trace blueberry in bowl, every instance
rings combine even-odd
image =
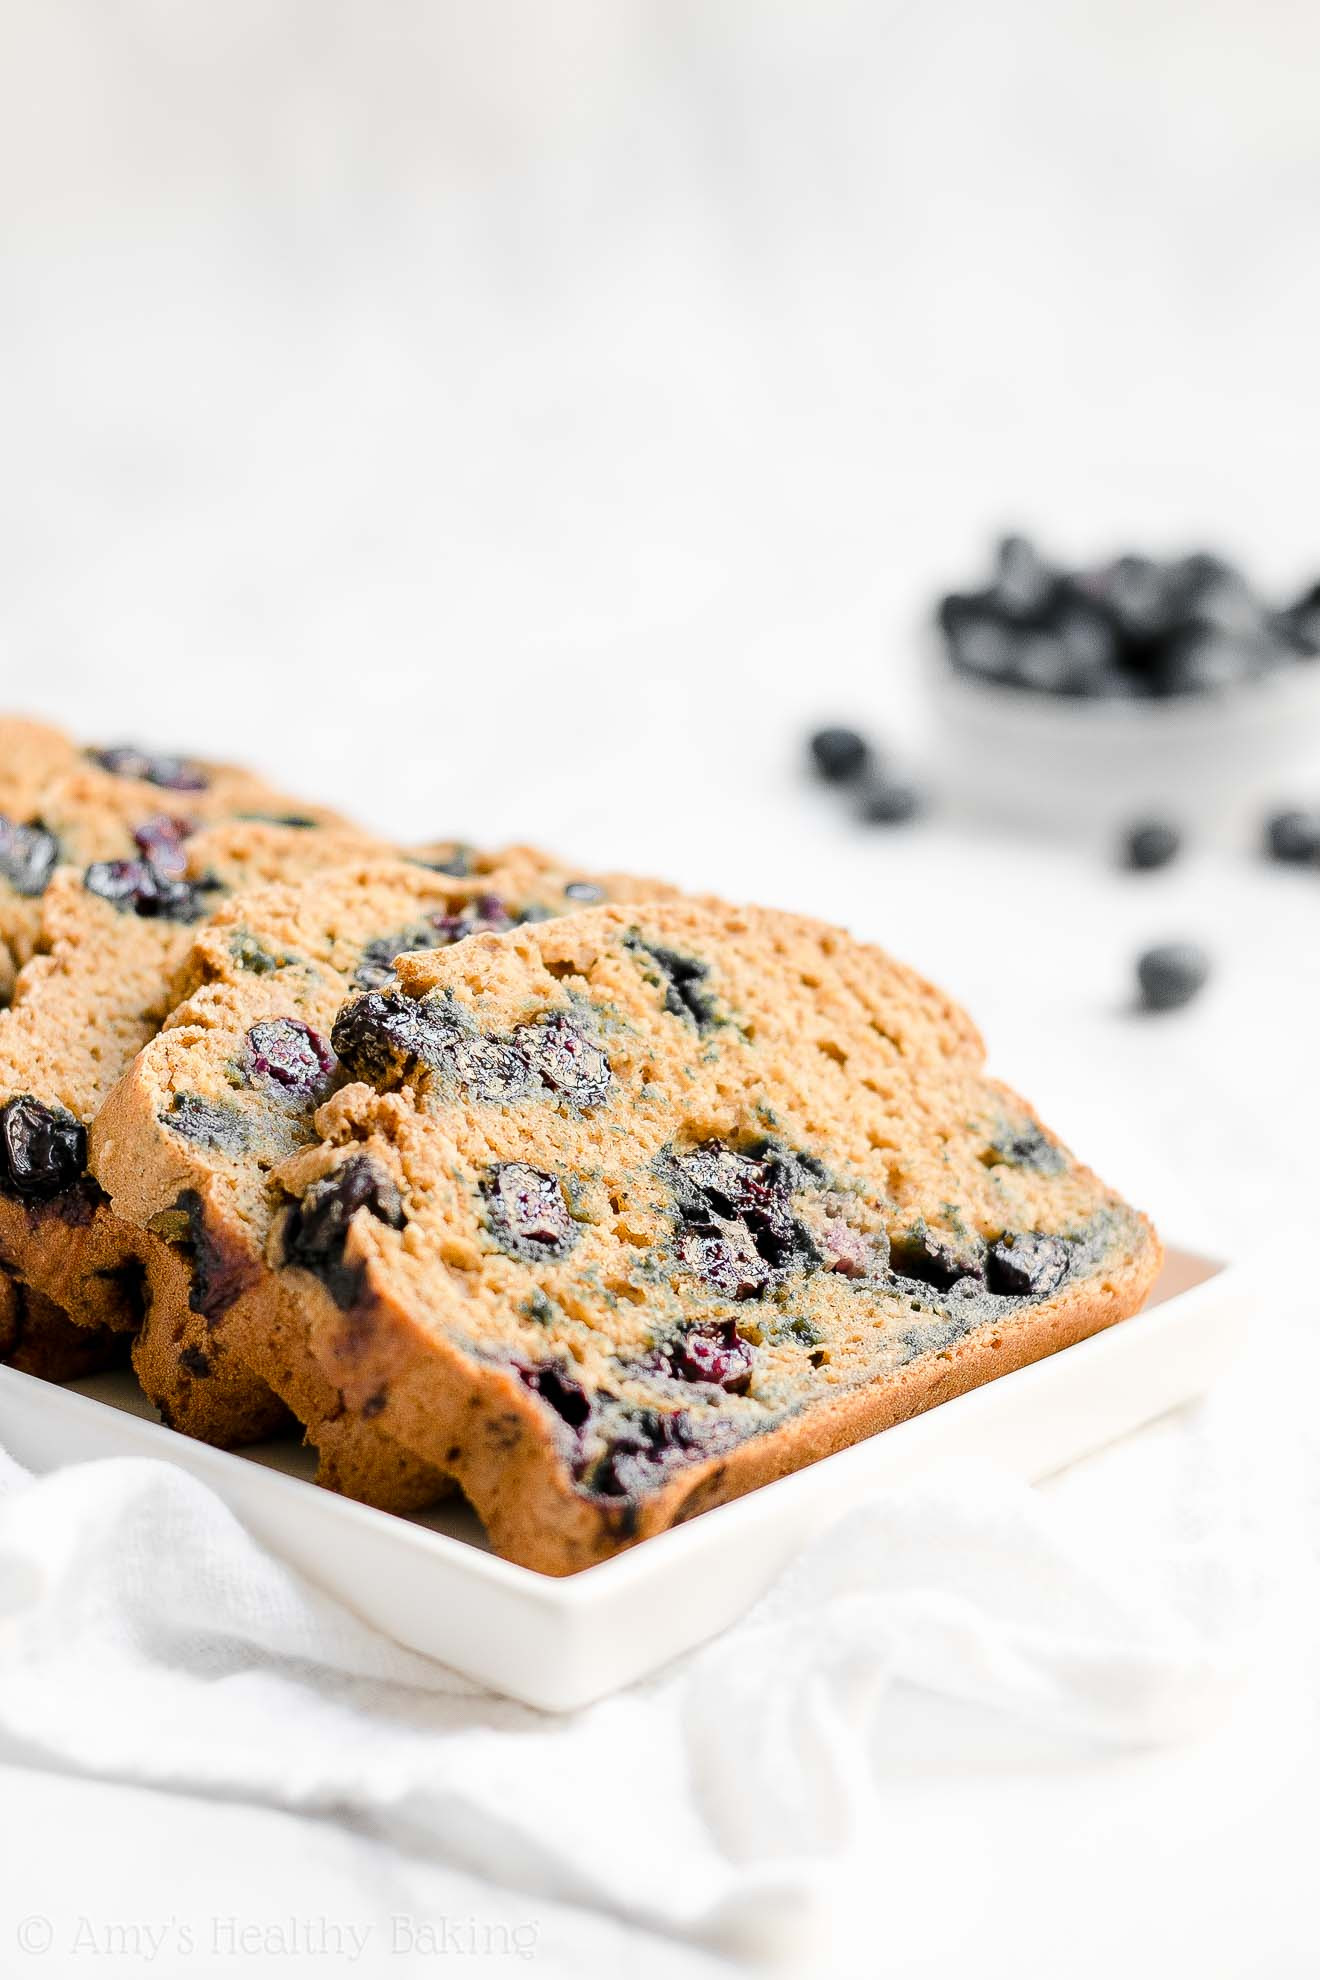
[[[1115,840],[1137,820],[1176,818],[1200,832],[1236,837],[1253,828],[1288,775],[1320,753],[1320,585],[1285,603],[1268,598],[1232,561],[1203,549],[1166,556],[1131,551],[1083,565],[1064,564],[1021,535],[1003,538],[984,582],[944,595],[935,609],[938,656],[929,680],[942,730],[945,779],[968,808],[1023,823],[1103,831]]]

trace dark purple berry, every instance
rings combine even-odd
[[[18,1193],[37,1198],[50,1198],[78,1181],[86,1168],[87,1142],[85,1127],[68,1111],[24,1095],[10,1099],[0,1110],[0,1162],[5,1182]]]
[[[859,733],[846,727],[828,727],[814,733],[810,739],[810,751],[818,774],[827,781],[837,783],[847,782],[859,776],[869,761],[870,753],[867,743]]]
[[[561,1099],[582,1110],[601,1104],[607,1095],[613,1078],[607,1055],[562,1014],[553,1014],[543,1020],[518,1026],[512,1034],[512,1041],[532,1071]]]
[[[558,1178],[518,1161],[495,1166],[483,1185],[491,1231],[502,1248],[511,1255],[534,1260],[559,1259],[570,1253],[578,1234]]]
[[[549,1364],[527,1366],[518,1363],[517,1372],[521,1380],[535,1393],[572,1429],[580,1430],[591,1416],[591,1402],[585,1388],[566,1372],[566,1367]]]
[[[186,881],[163,871],[151,859],[124,859],[92,863],[85,871],[84,886],[122,912],[132,912],[143,918],[163,918],[189,924],[203,917],[210,911],[204,896],[219,884],[210,880]]]
[[[1066,1241],[1056,1236],[1032,1232],[1009,1235],[990,1246],[987,1256],[986,1280],[992,1292],[1011,1296],[1041,1298],[1054,1291],[1066,1276],[1070,1263],[1070,1251]]]
[[[671,1364],[676,1374],[686,1381],[712,1385],[732,1394],[743,1394],[749,1389],[753,1370],[753,1351],[739,1335],[731,1322],[712,1332],[693,1330],[679,1337],[670,1347]]]
[[[89,752],[94,761],[110,773],[147,782],[161,788],[179,791],[201,791],[208,788],[209,779],[199,766],[177,756],[149,753],[134,745],[119,745]]]
[[[1122,864],[1130,870],[1139,871],[1155,870],[1168,865],[1176,858],[1181,848],[1181,835],[1176,827],[1167,821],[1147,820],[1133,825],[1124,836],[1121,849]]]
[[[1190,943],[1174,943],[1153,948],[1140,957],[1136,966],[1141,1003],[1150,1011],[1166,1011],[1184,1006],[1204,987],[1210,972],[1210,959],[1203,948]]]
[[[431,1051],[462,1036],[457,1024],[440,1020],[434,1010],[398,991],[372,991],[341,1006],[330,1035],[333,1051],[353,1077],[382,1088],[406,1080]]]
[[[59,847],[55,835],[39,824],[20,824],[0,815],[0,876],[21,896],[34,899],[44,893],[58,859]]]
[[[261,1021],[247,1031],[244,1052],[244,1069],[250,1080],[263,1080],[300,1097],[306,1097],[322,1089],[334,1069],[334,1056],[320,1035],[300,1020],[285,1017]]]
[[[328,1175],[313,1183],[291,1212],[283,1237],[287,1262],[302,1266],[320,1279],[338,1305],[345,1309],[353,1304],[361,1291],[362,1267],[345,1264],[345,1246],[354,1217],[362,1210],[390,1228],[401,1229],[405,1222],[402,1201],[394,1181],[368,1155],[354,1155]]]
[[[187,858],[183,845],[194,829],[192,821],[162,813],[153,816],[134,829],[133,836],[139,851],[158,873],[171,878],[182,878],[187,869]]]
[[[1280,812],[1268,818],[1266,830],[1266,843],[1269,857],[1278,862],[1305,865],[1320,864],[1320,812],[1295,809]]]
[[[481,1034],[466,1036],[455,1033],[430,1060],[435,1069],[454,1081],[473,1097],[491,1104],[507,1104],[525,1096],[533,1089],[534,1081],[531,1066],[518,1044],[509,1039]]]

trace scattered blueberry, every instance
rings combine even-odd
[[[46,1199],[73,1185],[86,1168],[87,1142],[85,1127],[68,1111],[24,1095],[10,1099],[0,1110],[0,1160],[4,1181],[19,1194]]]
[[[337,1169],[312,1184],[290,1214],[284,1236],[285,1258],[317,1275],[340,1307],[352,1306],[361,1289],[361,1267],[346,1267],[344,1256],[349,1229],[356,1214],[363,1210],[392,1229],[401,1229],[405,1221],[401,1198],[393,1180],[367,1155],[353,1155]]]
[[[563,891],[566,897],[582,904],[597,903],[604,899],[604,890],[598,883],[587,881],[571,881],[566,884]]]
[[[527,1387],[542,1398],[571,1429],[581,1430],[591,1417],[591,1403],[585,1388],[567,1372],[566,1366],[550,1364],[529,1365],[517,1364],[516,1371]]]
[[[247,1031],[243,1055],[244,1069],[250,1079],[265,1081],[301,1098],[305,1098],[323,1089],[334,1068],[334,1056],[321,1035],[300,1020],[283,1017],[258,1022]]]
[[[921,1226],[891,1241],[890,1263],[899,1274],[941,1290],[947,1290],[960,1280],[984,1278],[986,1268],[978,1247],[970,1243],[957,1243],[950,1237]]]
[[[1295,809],[1274,814],[1267,822],[1266,843],[1269,856],[1276,861],[1293,864],[1320,864],[1320,811],[1306,811]]]
[[[211,912],[204,895],[217,889],[218,883],[207,879],[192,882],[177,877],[150,858],[95,862],[86,869],[83,883],[88,890],[123,912],[132,912],[141,917],[169,919],[191,924]]]
[[[184,843],[194,830],[192,821],[162,813],[148,819],[134,829],[133,836],[139,851],[158,873],[178,880],[186,873],[187,859]]]
[[[726,1229],[716,1225],[687,1224],[679,1231],[675,1246],[677,1256],[685,1268],[704,1280],[718,1293],[738,1301],[757,1297],[771,1280],[771,1268],[758,1252],[748,1231],[736,1225]]]
[[[21,897],[36,898],[44,892],[58,859],[59,848],[56,836],[38,823],[21,824],[0,815],[0,875]]]
[[[1138,958],[1137,971],[1141,1002],[1150,1011],[1167,1011],[1186,1005],[1203,987],[1210,973],[1210,958],[1200,946],[1186,943],[1174,943],[1153,948]]]
[[[866,792],[861,805],[861,817],[869,823],[896,824],[907,822],[917,815],[922,805],[921,795],[915,786],[900,780],[887,780],[873,783]]]
[[[353,1077],[382,1088],[407,1078],[439,1036],[460,1037],[458,1025],[441,1026],[427,1006],[398,992],[374,990],[343,1005],[335,1019],[331,1035],[332,1050]]]
[[[558,1179],[521,1161],[495,1165],[482,1187],[487,1201],[490,1227],[501,1247],[514,1256],[533,1260],[560,1259],[567,1255],[576,1241],[577,1231]]]
[[[1175,859],[1181,850],[1182,841],[1179,829],[1167,821],[1146,820],[1133,825],[1125,835],[1122,845],[1122,863],[1131,870],[1148,871],[1165,867]]]
[[[986,1263],[986,1277],[990,1290],[997,1293],[1021,1297],[1042,1298],[1055,1290],[1067,1274],[1070,1262],[1069,1246],[1063,1238],[1036,1232],[1009,1234],[988,1248]]]
[[[89,752],[92,759],[102,768],[114,774],[148,782],[160,788],[181,791],[201,791],[208,788],[209,779],[199,766],[177,756],[147,752],[134,745],[118,745],[108,748]]]
[[[700,1446],[703,1436],[686,1409],[670,1413],[644,1408],[632,1410],[611,1438],[608,1449],[585,1480],[589,1490],[603,1497],[625,1500],[641,1494],[653,1486],[658,1472],[687,1456]],[[703,1435],[710,1441],[713,1432],[707,1430]]]
[[[846,782],[858,777],[870,759],[870,750],[864,738],[857,731],[844,727],[828,727],[815,732],[810,739],[810,751],[818,774],[828,782]]]

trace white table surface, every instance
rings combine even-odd
[[[657,870],[693,886],[810,910],[891,945],[970,1003],[994,1062],[1090,1160],[1189,1241],[1265,1256],[1276,1276],[1241,1382],[1267,1394],[1276,1330],[1317,1320],[1315,1104],[1320,1087],[1320,880],[1199,848],[1166,875],[1122,877],[1092,848],[994,836],[941,813],[907,832],[862,831],[799,771],[801,732],[818,716],[861,716],[919,771],[939,769],[916,678],[914,625],[940,577],[965,573],[998,522],[1024,520],[1077,552],[1123,540],[1225,543],[1283,590],[1320,569],[1314,328],[1320,296],[1314,11],[1240,4],[897,9],[567,4],[477,20],[456,8],[236,4],[214,13],[57,0],[0,11],[0,192],[7,355],[0,373],[0,641],[7,701],[91,732],[240,755],[399,834],[540,839],[583,861]],[[925,1767],[921,1700],[883,1769],[872,1849],[837,1895],[836,1973],[1313,1973],[1312,1844],[1320,1687],[1312,1635],[1271,1637],[1234,1720],[1200,1746],[1120,1760],[1025,1743],[1010,1727],[969,1723],[964,1766]],[[34,1774],[17,1754],[0,1765],[0,1878],[35,1915],[135,1921],[330,1917],[387,1935],[392,1915],[538,1919],[537,1970],[699,1973],[699,1957],[545,1903],[518,1903],[337,1825]],[[1214,950],[1214,983],[1186,1015],[1152,1022],[1126,1010],[1134,951],[1185,934]],[[1297,1532],[1320,1543],[1317,1450],[1290,1427]],[[252,1956],[223,1942],[181,1973],[250,1971]],[[97,1949],[68,1972],[162,1971]],[[1106,1454],[1120,1501],[1141,1452]],[[304,1946],[274,1971],[336,1971]],[[402,1953],[379,1971],[436,1970]]]

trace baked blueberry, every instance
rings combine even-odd
[[[588,1421],[592,1412],[590,1399],[585,1388],[567,1372],[566,1366],[549,1364],[535,1365],[517,1364],[517,1373],[526,1386],[542,1398],[571,1429],[580,1430]]]
[[[556,1012],[539,1021],[517,1026],[511,1041],[533,1072],[556,1094],[571,1105],[584,1109],[600,1104],[608,1094],[613,1079],[607,1055],[565,1016]]]
[[[174,755],[147,752],[134,745],[117,745],[108,748],[90,751],[89,755],[100,767],[112,773],[150,783],[160,788],[181,791],[201,791],[208,788],[209,780],[199,765]]]
[[[133,837],[139,851],[158,874],[178,879],[186,873],[187,859],[184,844],[195,828],[190,820],[162,813],[150,817],[134,829]]]
[[[5,1182],[19,1194],[39,1198],[50,1198],[78,1181],[86,1168],[87,1142],[85,1126],[66,1110],[23,1094],[9,1100],[0,1111],[0,1162]]]
[[[244,1070],[250,1082],[270,1085],[303,1099],[323,1089],[334,1068],[334,1056],[321,1035],[300,1020],[284,1017],[260,1021],[246,1033],[243,1057]]]
[[[1204,987],[1210,972],[1210,960],[1204,949],[1197,945],[1188,943],[1172,943],[1153,948],[1142,955],[1136,964],[1141,1003],[1151,1011],[1166,1011],[1184,1006]]]
[[[501,1247],[513,1256],[541,1260],[562,1258],[572,1250],[578,1234],[558,1178],[519,1161],[496,1165],[483,1183],[490,1229]]]
[[[847,782],[858,776],[868,763],[870,752],[865,739],[853,729],[838,726],[822,728],[810,737],[810,751],[817,773],[828,782]]]
[[[593,904],[604,900],[604,889],[596,882],[578,880],[566,883],[563,890],[566,897],[580,904]]]
[[[738,1301],[757,1297],[771,1281],[771,1267],[758,1251],[747,1228],[739,1222],[724,1226],[713,1222],[708,1224],[689,1223],[680,1229],[675,1240],[675,1252],[681,1264],[720,1294]]]
[[[284,1233],[285,1259],[317,1275],[340,1307],[352,1306],[361,1289],[361,1267],[345,1265],[345,1248],[352,1221],[360,1210],[391,1228],[400,1230],[405,1222],[402,1201],[394,1181],[367,1155],[354,1155],[334,1171],[310,1185],[299,1203],[292,1209]]]
[[[199,920],[211,911],[205,896],[216,889],[219,883],[205,878],[196,882],[184,880],[158,866],[152,858],[99,861],[87,867],[83,880],[87,890],[123,912],[131,912],[145,918],[164,918],[187,924]]]
[[[685,1381],[715,1386],[731,1394],[745,1394],[750,1385],[753,1369],[753,1350],[741,1337],[732,1321],[712,1330],[690,1329],[668,1345],[667,1358],[675,1374]]]
[[[1175,859],[1181,849],[1182,839],[1178,828],[1169,822],[1153,819],[1140,821],[1128,829],[1123,838],[1121,849],[1122,864],[1133,871],[1148,871],[1165,867]]]
[[[58,859],[59,847],[55,835],[38,823],[21,824],[0,815],[0,875],[21,897],[38,898],[45,890]]]
[[[700,1033],[717,1022],[715,1001],[703,986],[709,975],[708,965],[694,958],[685,956],[665,948],[647,944],[635,935],[625,938],[625,945],[648,960],[654,969],[649,972],[652,981],[660,980],[665,992],[664,1006],[672,1015],[689,1020]]]
[[[1071,1261],[1068,1243],[1060,1237],[1035,1232],[1007,1235],[989,1247],[986,1259],[986,1281],[991,1291],[1012,1296],[1041,1298],[1056,1290],[1066,1275]]]
[[[1320,863],[1320,811],[1293,809],[1279,812],[1269,818],[1266,827],[1266,848],[1271,859],[1284,863],[1308,865]]]
[[[372,991],[341,1006],[331,1031],[331,1047],[351,1075],[381,1088],[405,1079],[432,1050],[461,1036],[460,1027],[455,1022],[441,1023],[433,1009],[396,991]]]
[[[946,1233],[940,1233],[921,1225],[890,1240],[890,1263],[897,1274],[945,1291],[962,1279],[983,1279],[986,1267],[978,1246],[970,1241],[961,1242]]]

